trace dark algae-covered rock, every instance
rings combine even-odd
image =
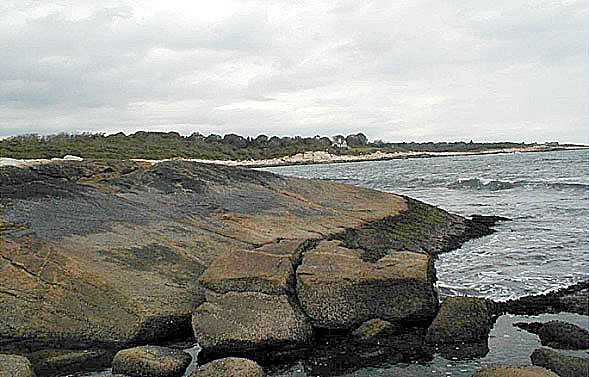
[[[551,350],[547,348],[539,348],[534,351],[530,357],[533,365],[541,366],[550,370],[562,377],[585,377],[589,376],[589,359],[566,355],[556,351]]]
[[[254,361],[242,358],[230,357],[228,358],[218,359],[201,366],[198,370],[192,372],[188,377],[264,377],[264,370]]]
[[[43,376],[54,375],[84,371],[90,371],[110,366],[113,358],[116,352],[113,350],[102,350],[98,349],[90,350],[46,349],[32,352],[26,355],[31,361],[35,371],[38,376]]]
[[[589,349],[589,331],[573,324],[561,321],[550,321],[545,323],[534,322],[530,323],[515,323],[514,326],[521,328],[527,331],[539,335],[542,345],[554,348],[569,349]]]
[[[509,300],[501,304],[501,310],[505,312],[513,314],[534,315],[545,313],[550,313],[569,312],[584,315],[589,315],[589,279],[565,288],[543,294],[526,296],[513,300]]]
[[[541,367],[535,366],[514,366],[498,365],[496,366],[492,366],[486,367],[476,372],[472,377],[558,377],[558,375],[551,371]]]
[[[136,348],[126,349],[118,352],[113,359],[112,368],[113,373],[127,375],[131,377],[179,377],[183,375],[193,358],[186,352],[169,348],[157,346],[141,346]]]
[[[0,354],[0,377],[36,377],[30,362],[26,357],[15,355]]]
[[[438,313],[427,331],[427,340],[431,343],[441,343],[477,342],[486,340],[494,322],[492,303],[488,300],[478,298],[459,296],[454,297],[448,297],[442,304]]]
[[[442,355],[449,359],[467,359],[485,356],[488,352],[488,336],[496,318],[495,314],[494,303],[488,300],[478,298],[457,296],[446,298],[436,316],[427,331],[426,341],[431,344],[435,344]]]

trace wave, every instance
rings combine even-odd
[[[582,183],[551,182],[547,181],[529,181],[525,180],[511,181],[494,180],[477,178],[472,178],[470,179],[458,180],[447,185],[448,188],[453,189],[463,189],[486,190],[493,191],[506,190],[523,187],[530,188],[541,188],[559,190],[589,191],[589,185]]]

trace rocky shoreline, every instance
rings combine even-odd
[[[245,370],[243,376],[260,375],[261,369],[245,358],[266,367],[291,360],[307,359],[315,375],[333,375],[362,365],[431,359],[434,349],[453,357],[477,357],[485,353],[489,332],[499,314],[521,310],[532,302],[539,311],[587,308],[587,282],[558,293],[505,303],[467,297],[446,299],[440,307],[435,286],[434,258],[439,254],[459,247],[466,241],[492,233],[493,223],[507,219],[479,216],[467,219],[406,197],[324,181],[289,178],[259,171],[184,161],[169,161],[148,165],[133,161],[58,161],[48,164],[0,168],[0,295],[2,315],[0,323],[0,353],[26,356],[31,364],[16,356],[2,365],[23,365],[42,377],[113,364],[113,374],[181,376],[188,365],[186,356],[167,349],[140,347],[146,345],[164,345],[174,341],[200,345],[198,375],[221,375],[219,370]]]

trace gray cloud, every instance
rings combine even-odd
[[[586,25],[589,6],[583,1],[456,1],[452,3],[431,1],[332,1],[328,2],[240,1],[203,2],[130,0],[95,2],[79,0],[73,6],[68,2],[5,1],[0,7],[0,55],[0,137],[22,133],[91,132],[132,132],[141,129],[247,134],[305,135],[365,132],[371,139],[400,140],[491,140],[587,142]]]

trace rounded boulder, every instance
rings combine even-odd
[[[142,346],[120,351],[115,355],[112,365],[112,370],[113,374],[122,374],[133,377],[181,377],[185,372],[192,360],[191,355],[183,351],[157,346]]]

